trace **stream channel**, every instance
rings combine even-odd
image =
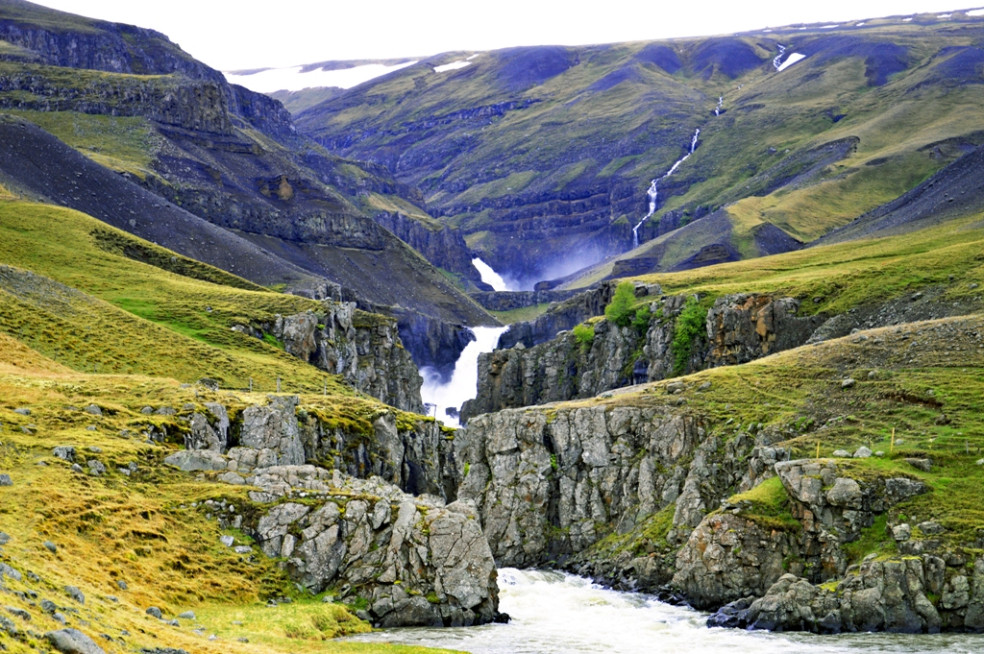
[[[383,630],[347,639],[360,642],[385,642],[459,650],[479,654],[570,654],[607,652],[621,654],[647,654],[658,652],[769,654],[926,653],[969,654],[984,651],[984,636],[964,634],[919,635],[868,633],[821,636],[802,633],[776,633],[705,627],[707,614],[661,602],[649,595],[615,591],[601,587],[584,578],[558,571],[499,569],[500,610],[510,615],[510,623],[461,628],[407,628]]]
[[[385,642],[450,649],[480,654],[570,654],[607,652],[619,654],[643,654],[667,652],[767,654],[928,653],[970,654],[984,651],[984,636],[959,634],[914,635],[870,633],[819,636],[802,633],[777,633],[706,627],[707,614],[662,602],[646,594],[613,591],[593,583],[588,579],[555,571],[499,569],[500,610],[511,617],[510,623],[461,628],[406,628],[382,630],[348,639],[360,642]],[[457,417],[444,414],[447,407],[460,407],[464,400],[475,397],[478,354],[492,350],[504,328],[473,327],[476,338],[461,354],[451,379],[444,381],[433,371],[423,371],[424,381],[422,395],[443,422],[457,427]],[[501,276],[478,259],[483,281],[504,288]]]

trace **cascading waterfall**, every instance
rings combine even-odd
[[[714,109],[714,113],[716,117],[720,116],[720,113],[723,107],[723,105],[724,101],[723,96],[719,96],[718,102],[716,108]]]
[[[492,287],[494,291],[501,292],[513,290],[501,275],[479,257],[472,258],[472,264],[478,271],[482,281]]]
[[[422,400],[427,408],[432,411],[435,417],[450,426],[456,427],[460,426],[457,414],[464,402],[476,396],[478,378],[477,361],[480,354],[492,351],[498,342],[499,336],[509,327],[487,327],[477,326],[469,329],[476,338],[466,345],[456,362],[451,378],[445,382],[435,369],[427,367],[421,369],[420,373],[423,380],[421,391]],[[448,414],[448,409],[455,409],[452,413]]]
[[[705,627],[706,615],[693,610],[663,603],[648,595],[608,590],[580,577],[554,571],[499,569],[500,610],[510,615],[510,623],[461,628],[405,628],[379,631],[346,639],[359,642],[391,642],[423,647],[449,648],[479,654],[593,654],[599,652],[617,652],[621,654],[648,654],[652,652],[698,652],[712,654],[744,652],[751,654],[879,654],[913,652],[948,654],[967,654],[980,651],[979,635],[862,633],[818,636],[800,633],[777,633]]]
[[[773,64],[774,68],[778,71],[781,67],[782,59],[786,50],[785,46],[781,44],[777,44],[779,52],[777,56],[773,60]]]
[[[633,248],[639,247],[638,232],[639,228],[653,215],[657,207],[658,191],[658,183],[672,175],[682,163],[688,159],[694,152],[697,146],[700,132],[700,128],[696,128],[691,141],[689,151],[672,165],[670,169],[661,177],[653,179],[647,193],[649,201],[648,213],[634,226],[632,231],[633,237]]]

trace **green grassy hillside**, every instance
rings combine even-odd
[[[808,242],[898,196],[984,140],[984,124],[980,116],[980,44],[984,22],[955,11],[950,18],[882,19],[824,29],[815,26],[791,27],[727,37],[572,48],[521,48],[484,53],[448,53],[345,92],[299,114],[298,125],[335,152],[386,163],[398,178],[422,188],[432,211],[463,230],[470,245],[499,262],[505,272],[535,280],[560,272],[562,260],[592,260],[631,249],[631,228],[646,215],[649,182],[665,174],[687,151],[696,128],[701,129],[695,153],[659,186],[658,210],[638,231],[643,242],[727,206],[729,225],[719,239],[732,256],[745,258],[775,251],[748,234],[757,225],[775,226],[790,239]],[[772,66],[780,45],[806,58],[779,72]],[[467,59],[469,65],[450,72],[434,73],[434,65]],[[682,260],[696,253],[685,241],[678,244]]]
[[[270,321],[272,316],[317,308],[316,302],[271,291],[140,240],[75,211],[11,199],[0,201],[0,471],[11,476],[12,486],[2,488],[0,528],[10,539],[0,550],[0,561],[25,574],[4,579],[4,604],[31,614],[30,624],[18,620],[2,639],[7,652],[46,651],[49,645],[38,634],[63,627],[51,614],[37,609],[38,597],[53,601],[69,623],[91,636],[109,653],[168,645],[190,652],[378,652],[378,646],[324,642],[330,638],[369,629],[345,607],[300,593],[275,561],[262,556],[242,556],[219,542],[224,533],[249,542],[241,532],[221,531],[202,503],[218,498],[246,500],[246,489],[189,477],[162,464],[175,444],[150,442],[139,435],[151,426],[165,429],[180,444],[183,427],[170,416],[147,411],[223,402],[233,414],[252,404],[261,404],[280,378],[283,392],[300,393],[302,404],[332,422],[369,432],[374,417],[393,409],[357,393],[341,381],[285,353],[280,346],[231,331],[231,325]],[[69,463],[52,455],[54,446],[74,445],[82,463],[97,458],[109,471],[101,476],[73,473]],[[154,605],[171,617],[191,609],[197,616],[169,627],[143,612]],[[203,377],[216,379],[223,390],[213,391],[193,382]],[[76,586],[85,597],[84,604],[70,598],[65,586]],[[294,598],[295,602],[270,609],[268,598]],[[359,313],[356,320],[368,324],[382,317]],[[385,651],[423,652],[422,648],[392,648]],[[95,404],[99,414],[81,409]],[[254,393],[244,392],[252,378]]]
[[[173,647],[195,654],[235,652],[426,652],[422,648],[336,643],[327,639],[369,629],[344,606],[299,592],[275,560],[256,554],[243,555],[221,544],[220,536],[231,535],[240,543],[251,541],[236,530],[221,530],[204,503],[219,499],[246,501],[246,489],[193,478],[161,463],[171,446],[145,442],[135,435],[152,423],[172,428],[168,417],[144,415],[142,407],[179,407],[220,400],[236,411],[261,400],[259,396],[189,387],[162,376],[82,374],[40,354],[5,334],[0,334],[0,470],[10,475],[13,485],[0,489],[0,526],[10,540],[0,548],[0,562],[23,572],[19,580],[9,575],[4,580],[4,605],[31,615],[29,623],[15,616],[11,632],[4,627],[4,651],[16,652],[49,651],[50,644],[38,634],[66,627],[51,614],[38,608],[39,600],[53,601],[69,627],[79,628],[109,653],[133,652],[142,648]],[[68,444],[76,447],[80,460],[99,459],[109,470],[100,476],[75,473],[67,462],[52,455],[52,448]],[[302,394],[302,402],[313,410],[334,411],[333,398]],[[160,608],[169,619],[190,610],[196,615],[168,625],[144,612],[150,605]],[[95,402],[103,414],[95,416],[78,408]],[[268,599],[289,597],[294,601],[270,608]],[[83,603],[69,596],[69,585],[82,593]],[[116,338],[128,342],[129,334],[124,330]],[[29,416],[14,412],[28,407]]]

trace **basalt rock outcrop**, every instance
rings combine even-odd
[[[254,503],[276,503],[247,528],[267,556],[284,558],[286,568],[301,585],[316,593],[330,586],[338,589],[339,600],[351,602],[365,601],[369,619],[378,626],[465,626],[490,622],[497,616],[496,566],[474,513],[474,507],[460,501],[447,505],[435,498],[410,496],[377,478],[359,480],[312,466],[277,466],[260,469],[246,481],[260,489],[249,493]]]
[[[603,315],[604,307],[611,301],[615,288],[614,284],[606,283],[588,291],[584,291],[551,307],[545,314],[531,321],[518,323],[511,326],[509,330],[500,337],[499,349],[507,349],[521,343],[525,347],[529,347],[552,340],[561,332],[570,329],[594,316]],[[638,285],[636,290],[637,296],[649,294],[658,294],[659,288],[655,286]]]
[[[806,631],[818,633],[881,631],[908,633],[935,633],[943,630],[984,632],[984,558],[958,566],[950,566],[939,556],[923,556],[864,561],[857,570],[836,584],[815,585],[793,574],[784,574],[759,598],[746,598],[727,605],[710,617],[709,625],[780,631]]]
[[[442,497],[453,491],[453,453],[438,424],[427,422],[400,429],[392,414],[382,414],[373,422],[374,435],[359,434],[329,423],[301,407],[296,396],[271,396],[267,405],[250,405],[234,416],[222,404],[214,403],[179,419],[186,423],[184,442],[188,448],[166,457],[165,462],[184,471],[211,475],[225,483],[254,486],[248,495],[252,504],[221,515],[225,525],[249,532],[266,555],[283,559],[283,566],[299,584],[316,593],[332,587],[342,601],[365,605],[366,617],[381,626],[461,626],[489,622],[497,617],[496,566],[472,505],[462,501],[446,504]]]
[[[796,521],[785,525],[754,518],[755,507],[725,506],[721,512],[709,516],[695,529],[678,555],[672,584],[696,607],[708,609],[751,595],[760,597],[787,571],[818,584],[843,576],[848,565],[841,545],[858,540],[863,529],[872,525],[875,516],[882,514],[898,502],[928,491],[924,483],[905,477],[883,477],[863,478],[840,468],[832,461],[799,460],[776,463],[774,469],[789,499],[789,514]]]
[[[511,329],[500,341],[500,349],[479,357],[479,383],[477,397],[465,405],[462,413],[465,418],[500,409],[590,397],[615,388],[657,380],[710,367],[742,363],[803,344],[823,321],[821,316],[798,316],[799,302],[794,299],[751,294],[740,294],[718,298],[706,313],[703,330],[685,345],[689,351],[677,352],[682,345],[673,343],[678,329],[677,320],[687,303],[687,297],[657,295],[648,305],[651,317],[644,331],[635,326],[620,327],[608,321],[594,322],[590,341],[572,332],[561,332],[554,340],[531,347],[523,347],[521,337],[510,337]],[[517,329],[519,334],[536,333],[540,328],[536,324]],[[642,296],[658,293],[658,288],[640,287],[636,293]],[[600,304],[605,294],[596,291],[592,304]],[[568,303],[585,304],[580,297]],[[521,344],[504,349],[509,342]],[[602,304],[595,315],[605,310]]]
[[[178,415],[185,448],[169,456],[167,462],[186,471],[214,471],[233,481],[258,468],[280,465],[300,465],[310,462],[360,478],[375,475],[409,493],[416,494],[426,493],[443,498],[453,498],[457,474],[452,443],[437,422],[423,420],[408,422],[391,412],[384,412],[373,417],[370,431],[361,431],[355,426],[312,407],[300,406],[297,396],[271,396],[267,405],[254,405],[236,413],[217,403],[206,404],[203,409],[189,409]]]
[[[476,287],[484,287],[479,273],[472,263],[472,255],[461,233],[446,226],[434,223],[428,224],[397,212],[376,212],[372,217],[377,222],[413,248],[437,267],[456,273]]]
[[[331,373],[340,375],[354,387],[392,406],[411,412],[423,413],[423,405],[420,396],[421,379],[412,358],[401,342],[395,320],[358,311],[352,303],[338,303],[326,301],[322,312],[306,312],[289,316],[279,316],[270,324],[245,326],[239,325],[233,328],[260,338],[269,333],[282,344],[286,352]]]
[[[498,564],[506,566],[534,566],[567,561],[614,531],[625,534],[656,512],[673,506],[673,539],[682,542],[705,514],[744,482],[756,478],[751,462],[761,459],[755,438],[743,432],[726,441],[707,434],[701,419],[666,407],[654,408],[597,406],[582,408],[507,410],[476,417],[455,438],[455,454],[463,476],[457,498],[475,501]]]
[[[847,566],[840,546],[858,539],[862,529],[871,525],[874,517],[889,510],[896,503],[929,490],[922,482],[905,477],[853,477],[830,461],[794,461],[775,466],[790,497],[790,510],[803,527],[792,539],[799,544],[799,556],[781,569],[767,563],[753,593],[723,606],[708,620],[711,625],[824,633],[883,631],[911,633],[947,631],[984,631],[984,561],[963,550],[941,547],[940,535],[946,531],[938,522],[926,521],[914,527],[895,514],[885,525],[899,552],[880,557],[869,555],[859,565]],[[698,566],[685,561],[673,583],[685,587],[705,575],[707,559],[712,547],[717,547],[720,571],[735,565],[736,555],[747,559],[748,553],[731,554],[722,541],[728,539],[727,532],[715,530],[702,554],[690,546],[680,553]],[[740,588],[723,594],[719,584],[704,585],[716,595],[705,606],[717,605],[725,595],[741,594]],[[739,532],[745,526],[739,517],[734,531]]]
[[[580,291],[567,291],[535,290],[533,291],[508,291],[471,293],[470,296],[486,309],[493,311],[507,311],[544,304],[554,304],[564,302],[580,294]],[[552,312],[552,307],[548,312]]]

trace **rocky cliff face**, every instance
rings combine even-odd
[[[266,133],[283,136],[295,133],[290,115],[279,102],[244,88],[229,86],[221,73],[195,60],[159,32],[133,26],[86,19],[89,29],[72,30],[56,27],[57,19],[43,27],[28,20],[0,19],[0,38],[32,54],[32,61],[51,66],[147,77],[102,76],[91,74],[77,77],[75,87],[65,87],[53,82],[46,71],[5,70],[0,87],[7,91],[22,90],[20,102],[10,107],[48,111],[68,110],[107,115],[140,115],[188,129],[229,134],[231,130],[230,116],[237,117]],[[34,6],[30,13],[47,10]]]
[[[446,226],[429,226],[399,213],[385,212],[373,213],[373,219],[421,254],[435,266],[456,273],[476,287],[482,284],[480,275],[471,262],[473,256],[461,233]]]
[[[667,407],[650,408],[596,406],[591,408],[507,410],[476,417],[456,436],[455,451],[463,477],[457,497],[475,502],[498,564],[508,566],[534,566],[566,561],[614,531],[626,533],[658,511],[675,505],[673,524],[683,538],[721,498],[729,495],[749,472],[748,458],[755,453],[755,440],[743,433],[726,442],[707,434],[702,420]]]
[[[595,288],[577,294],[552,307],[543,315],[531,321],[514,324],[500,337],[499,349],[510,349],[521,342],[525,348],[552,340],[561,331],[568,330],[594,316],[602,315],[605,307],[611,300],[615,287],[613,283],[604,283]],[[636,292],[638,297],[650,294],[656,295],[660,292],[658,286],[637,285]]]
[[[903,515],[890,517],[886,525],[899,551],[888,558],[870,556],[854,567],[845,563],[842,545],[858,540],[863,530],[901,501],[929,491],[925,483],[906,477],[855,475],[830,461],[794,461],[776,464],[776,472],[790,498],[790,510],[802,528],[773,541],[769,552],[758,549],[743,552],[728,531],[709,524],[699,527],[677,557],[678,571],[672,582],[698,605],[714,607],[729,599],[734,600],[711,617],[710,624],[777,630],[799,630],[826,633],[849,631],[937,632],[941,630],[984,631],[984,561],[961,551],[940,547],[939,534],[947,531],[938,523],[926,520],[913,530]],[[744,580],[755,580],[754,589],[721,582],[740,568],[739,559],[747,565],[762,563],[759,576],[745,574]],[[731,534],[743,534],[749,541],[749,521],[738,508],[731,517]],[[751,539],[762,528],[753,526]]]
[[[392,319],[355,310],[354,304],[323,301],[323,311],[277,317],[273,322],[233,326],[235,330],[261,338],[267,333],[283,344],[286,352],[330,373],[340,375],[354,387],[392,406],[408,411],[422,413],[423,405],[420,396],[421,378],[411,356],[401,343],[396,323]]]
[[[742,363],[805,343],[823,320],[820,316],[798,317],[799,303],[796,299],[740,294],[719,298],[707,312],[703,329],[686,345],[690,351],[677,353],[681,345],[674,345],[679,317],[687,302],[685,296],[656,296],[649,306],[651,317],[644,333],[635,326],[619,327],[607,321],[596,322],[589,341],[571,332],[563,332],[551,341],[530,347],[516,346],[482,355],[479,360],[479,389],[475,400],[466,404],[462,413],[466,418],[490,411],[594,396],[615,388],[667,378],[674,375],[710,367]],[[578,301],[577,305],[595,308],[607,294],[599,291]],[[533,340],[545,322],[541,318],[540,324],[518,329],[517,333]],[[636,289],[644,294],[653,289]],[[603,313],[602,305],[594,315]]]
[[[164,461],[185,471],[215,475],[220,482],[257,487],[249,493],[250,504],[223,514],[223,522],[251,533],[266,555],[281,558],[292,577],[314,593],[334,587],[343,601],[366,604],[364,617],[381,626],[456,626],[486,623],[497,617],[496,566],[471,505],[460,501],[447,505],[441,497],[453,488],[453,453],[439,426],[428,421],[398,428],[395,415],[388,413],[375,418],[372,434],[355,433],[299,406],[297,396],[270,396],[268,405],[251,405],[232,416],[223,404],[212,403],[179,419],[186,424],[185,449],[172,454]]]
[[[381,413],[372,418],[370,426],[360,425],[336,412],[329,412],[299,404],[298,396],[270,396],[268,404],[251,406],[238,413],[231,413],[224,405],[216,403],[205,405],[204,410],[190,409],[178,417],[187,423],[182,440],[188,449],[175,453],[168,462],[187,471],[204,470],[224,473],[227,480],[238,484],[242,475],[257,468],[279,465],[302,465],[309,461],[360,478],[377,476],[407,492],[452,498],[458,473],[455,469],[453,446],[438,423],[422,419],[412,423],[392,412]]]

